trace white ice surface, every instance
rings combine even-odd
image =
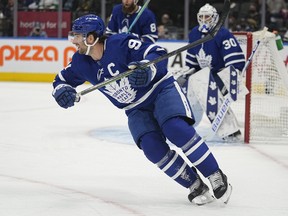
[[[238,144],[208,143],[223,170],[227,175],[233,186],[233,191],[230,201],[226,206],[215,203],[200,207],[192,205],[187,199],[188,191],[163,174],[156,166],[150,163],[133,143],[126,125],[127,121],[123,111],[116,109],[98,92],[89,93],[73,108],[65,110],[58,106],[51,95],[52,88],[50,83],[14,83],[0,82],[0,216],[122,216],[131,215],[142,216],[182,216],[201,215],[210,216],[288,216],[288,145],[278,145],[277,143],[248,145],[239,143]]]

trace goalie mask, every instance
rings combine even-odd
[[[199,24],[199,26],[198,30],[203,33],[206,33],[210,31],[217,23],[219,19],[219,16],[215,8],[209,4],[208,3],[201,7],[197,15],[197,19]]]

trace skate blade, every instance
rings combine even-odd
[[[227,204],[229,201],[232,191],[232,185],[230,184],[228,184],[228,186],[227,190],[223,195],[221,198],[218,199],[225,204]]]
[[[196,197],[192,200],[192,204],[193,203],[199,206],[201,205],[205,205],[205,204],[213,202],[215,199],[213,195],[208,191],[205,192],[205,193]]]

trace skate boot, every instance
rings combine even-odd
[[[215,197],[220,200],[226,204],[227,204],[231,195],[232,191],[232,187],[230,183],[228,183],[227,178],[227,177],[220,169],[208,177],[209,180],[212,186],[213,192]]]
[[[198,176],[195,182],[189,187],[190,191],[190,193],[188,196],[189,201],[197,205],[203,205],[211,202],[214,200],[214,196],[209,192],[209,189],[207,185],[203,182],[199,176]]]

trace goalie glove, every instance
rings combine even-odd
[[[70,107],[74,106],[75,99],[76,97],[76,93],[77,93],[75,89],[71,86],[66,84],[61,84],[57,86],[56,86],[52,94],[59,106],[66,109]]]
[[[132,87],[146,87],[152,81],[156,74],[156,69],[153,63],[152,65],[151,65],[147,67],[140,67],[144,64],[148,63],[150,61],[146,60],[142,60],[142,61],[135,62],[131,62],[128,66],[129,69],[133,69],[134,70],[133,73],[128,76],[129,82],[130,83]]]

